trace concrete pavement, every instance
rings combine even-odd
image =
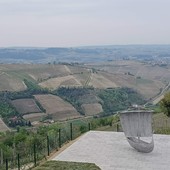
[[[95,163],[98,166],[103,170],[170,170],[170,135],[154,135],[155,148],[154,148],[153,152],[149,153],[141,153],[130,147],[124,135],[124,133],[120,132],[112,132],[94,131],[90,131],[84,135],[78,140],[54,158],[53,160],[83,162]]]

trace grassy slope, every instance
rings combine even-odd
[[[24,78],[35,83],[40,83],[42,84],[47,83],[46,87],[51,86],[46,82],[50,82],[53,80],[59,84],[52,87],[55,88],[61,86],[70,86],[68,85],[75,86],[80,85],[84,86],[89,85],[100,88],[117,87],[124,87],[126,86],[135,89],[145,96],[148,99],[154,96],[159,93],[161,88],[164,88],[170,79],[169,68],[166,68],[158,66],[154,66],[147,64],[135,61],[115,61],[113,62],[108,62],[100,64],[94,65],[90,65],[88,66],[90,69],[79,66],[73,66],[46,64],[43,65],[39,64],[6,64],[0,65],[0,80],[1,82],[0,87],[0,91],[5,90],[14,91],[23,90],[26,88],[23,82]],[[96,68],[94,73],[91,68]],[[98,69],[104,70],[106,71],[98,71]],[[141,79],[137,79],[138,76]],[[57,78],[57,80],[54,79]],[[54,82],[51,83],[54,84]]]
[[[0,66],[0,81],[5,83],[1,83],[0,86],[0,91],[6,90],[11,91],[17,91],[24,90],[26,87],[24,83],[23,82],[24,79],[26,79],[35,83],[36,83],[47,80],[51,78],[61,76],[65,76],[71,74],[65,69],[64,65],[52,65],[44,64],[46,65],[40,64],[5,64],[1,65]]]
[[[88,163],[79,163],[73,162],[57,161],[48,161],[44,164],[40,165],[40,166],[33,169],[34,170],[100,170],[100,168],[95,165],[96,164]]]

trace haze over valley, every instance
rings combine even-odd
[[[170,63],[170,45],[112,45],[108,46],[95,46],[64,48],[34,48],[27,48],[29,47],[21,48],[22,47],[14,48],[0,48],[0,62],[3,63],[45,63],[43,64],[50,63],[62,63],[60,62],[73,63],[75,62],[80,63],[97,63],[106,61],[117,60],[136,60],[140,61],[149,62],[153,64],[166,64]]]

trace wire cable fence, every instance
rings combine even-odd
[[[76,139],[78,137],[82,134],[90,130],[90,123],[86,122],[82,122],[78,124],[74,123],[66,123],[56,130],[52,130],[45,135],[46,136],[35,135],[33,138],[26,142],[20,142],[10,147],[6,147],[6,148],[0,146],[0,170],[28,170],[39,165],[41,161],[46,160],[51,153],[56,151],[60,148],[65,144],[72,140]]]

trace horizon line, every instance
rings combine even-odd
[[[131,43],[133,44],[116,44],[100,45],[88,45],[72,46],[4,46],[0,47],[0,49],[7,48],[80,48],[84,47],[82,48],[86,47],[88,48],[91,47],[97,47],[112,46],[170,46],[170,42],[169,44],[146,44],[148,43],[144,44],[135,44]]]

